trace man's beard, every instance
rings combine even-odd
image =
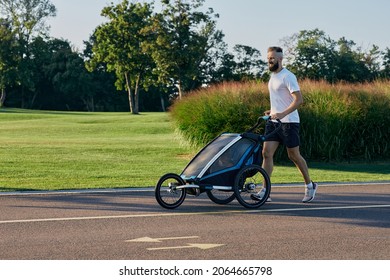
[[[269,69],[271,72],[275,72],[279,67],[279,62],[278,61],[276,62],[272,65],[269,65]]]

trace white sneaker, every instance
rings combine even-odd
[[[312,187],[306,187],[305,194],[305,195],[302,201],[303,203],[307,203],[313,201],[319,184],[312,182]]]
[[[258,201],[262,200],[265,194],[266,189],[264,188],[263,188],[256,194],[251,194],[251,199],[254,200]],[[272,200],[270,196],[269,196],[267,200],[267,202],[271,202]]]

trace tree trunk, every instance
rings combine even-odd
[[[177,85],[179,96],[180,101],[182,98],[182,92],[181,85],[181,81],[178,81]]]
[[[25,96],[24,91],[24,86],[22,86],[21,89],[22,94],[21,95],[21,108],[24,109],[25,109],[25,101],[24,98],[25,100],[24,94]]]
[[[6,96],[6,92],[4,88],[1,89],[0,102],[0,108],[3,107],[5,100]]]
[[[94,98],[93,95],[90,99],[90,109],[93,113],[95,111],[95,107]]]
[[[33,109],[33,108],[35,101],[36,98],[38,94],[39,93],[35,90],[30,100],[29,101],[30,105],[29,103],[29,109]]]
[[[130,112],[133,114],[138,114],[135,111],[134,105],[134,101],[133,94],[131,90],[131,88],[129,80],[128,73],[125,73],[126,86],[127,88],[129,104]]]
[[[165,102],[162,94],[160,92],[160,98],[162,110],[162,112],[165,112],[166,111],[165,106]]]
[[[95,110],[94,101],[94,97],[92,96],[85,96],[83,97],[82,95],[81,100],[82,100],[84,105],[85,105],[88,112],[94,112]]]
[[[137,78],[136,84],[134,92],[134,114],[138,114],[139,112],[139,88],[140,74]]]

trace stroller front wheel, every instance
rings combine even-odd
[[[265,170],[261,167],[257,165],[250,165],[246,166],[239,171],[235,179],[234,192],[237,199],[241,205],[247,208],[257,208],[263,205],[267,200],[270,194],[271,189],[271,185],[269,177]],[[257,194],[263,189],[265,190],[260,197],[254,200],[252,196]]]
[[[186,192],[184,188],[178,188],[176,187],[185,185],[185,181],[178,175],[173,173],[169,173],[162,176],[159,180],[155,188],[155,197],[158,203],[163,207],[169,209],[173,209],[181,205],[185,199],[186,195]]]

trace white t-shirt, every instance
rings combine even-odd
[[[285,68],[283,68],[280,72],[276,73],[272,73],[268,84],[269,94],[270,92],[271,113],[278,113],[282,112],[287,109],[294,99],[292,93],[300,90],[297,80],[294,74]],[[299,123],[300,121],[299,115],[297,110],[295,110],[281,120],[284,123]]]

